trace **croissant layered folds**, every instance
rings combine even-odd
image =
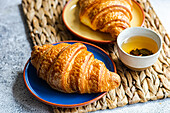
[[[80,11],[79,12],[80,21],[84,24],[88,26],[93,30],[98,30],[102,32],[110,33],[115,40],[116,38],[121,31],[129,27],[130,27],[130,22],[132,18],[132,4],[131,0],[79,0]]]
[[[120,82],[120,78],[118,74],[111,72],[108,70],[103,62],[97,59],[94,59],[94,57],[93,53],[89,52],[84,44],[80,43],[70,44],[65,43],[61,43],[55,46],[53,45],[34,46],[33,50],[31,54],[31,62],[33,66],[37,69],[37,73],[39,77],[46,81],[51,87],[59,91],[67,93],[72,93],[76,92],[81,93],[95,93],[107,91],[114,89],[119,86]]]

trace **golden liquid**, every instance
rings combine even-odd
[[[153,52],[151,53],[156,53],[158,50],[158,46],[156,42],[152,39],[144,36],[136,36],[132,37],[124,41],[121,46],[123,50],[127,53],[131,53],[129,52],[135,49],[140,49],[145,48],[151,51]]]

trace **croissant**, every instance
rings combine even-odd
[[[130,27],[130,22],[132,19],[132,4],[131,0],[79,0],[79,7],[80,5],[79,15],[80,21],[84,24],[88,26],[93,30],[98,30],[102,32],[110,33],[114,40],[115,40],[119,33],[125,29]]]
[[[67,93],[72,93],[77,92],[82,94],[83,93],[95,93],[108,91],[114,89],[119,86],[120,82],[120,79],[119,75],[115,73],[108,70],[103,62],[97,59],[94,59],[94,54],[88,51],[87,52],[87,48],[84,44],[80,43],[69,44],[67,43],[61,43],[59,44],[54,46],[49,44],[41,46],[34,46],[33,50],[31,54],[31,61],[32,65],[36,68],[38,76],[44,80],[53,88],[59,91]]]

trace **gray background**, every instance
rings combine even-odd
[[[0,0],[0,113],[51,113],[52,111],[51,107],[38,101],[35,97],[32,96],[26,88],[23,81],[22,75],[25,63],[26,63],[30,56],[32,44],[31,40],[29,38],[27,25],[26,27],[25,22],[21,7],[21,0]],[[167,99],[154,101],[150,101],[146,103],[140,103],[132,105],[129,105],[111,110],[98,111],[95,113],[102,112],[128,113],[130,112],[135,113],[142,112],[147,113],[151,112],[170,113],[170,98]],[[155,10],[170,35],[170,9],[169,4],[170,6],[170,0],[150,0]]]

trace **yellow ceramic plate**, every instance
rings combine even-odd
[[[104,33],[98,31],[94,31],[80,22],[79,19],[79,8],[78,1],[80,0],[70,0],[65,7],[63,11],[63,19],[64,23],[69,30],[74,34],[78,36],[80,38],[84,39],[88,41],[99,43],[108,43],[112,42],[112,38],[110,34]],[[130,24],[131,24],[132,27],[139,27],[143,25],[145,16],[144,17],[144,12],[142,8],[140,6],[136,1],[132,0],[133,5],[133,9],[132,14],[133,18]]]

